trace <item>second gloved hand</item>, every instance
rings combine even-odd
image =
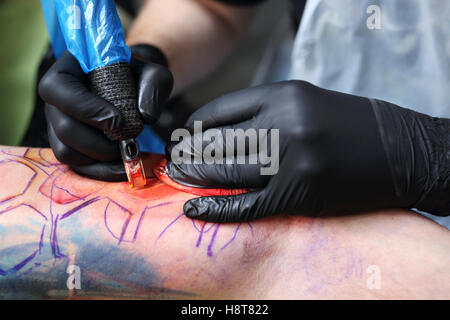
[[[174,180],[184,185],[215,188],[250,188],[251,192],[235,196],[217,196],[192,199],[184,205],[184,212],[188,217],[215,222],[231,222],[246,221],[283,213],[313,216],[325,214],[345,214],[385,208],[415,208],[444,216],[450,213],[449,189],[450,185],[448,148],[450,141],[450,120],[434,118],[382,101],[326,90],[302,81],[289,81],[247,89],[226,95],[208,104],[194,113],[185,125],[188,130],[195,131],[195,121],[201,121],[203,133],[185,136],[182,141],[167,148],[167,156],[173,159],[166,164],[168,175]],[[251,130],[279,130],[279,140],[269,148],[271,155],[279,159],[279,171],[271,175],[262,175],[261,168],[267,167],[259,161],[256,165],[248,162],[252,153],[249,145],[241,149],[241,165],[235,157],[229,164],[225,162],[210,164],[200,161],[189,163],[181,161],[178,154],[197,155],[209,155],[205,151],[213,145],[235,146],[234,137],[226,132],[230,129],[237,134],[238,130],[251,136]],[[214,138],[214,143],[205,138],[209,131]],[[236,157],[236,147],[228,154]],[[269,133],[271,141],[275,135]],[[256,134],[261,143],[262,136]]]
[[[118,143],[107,139],[103,132],[120,128],[122,120],[120,114],[113,105],[92,93],[89,89],[88,77],[84,73],[76,60],[70,53],[66,52],[49,70],[39,84],[39,94],[46,103],[46,114],[50,144],[57,159],[63,163],[69,165],[74,171],[91,178],[114,182],[127,180],[126,174],[119,151]],[[173,86],[173,78],[167,66],[167,60],[161,51],[153,46],[145,45],[131,46],[132,54],[131,67],[137,91],[139,109],[142,117],[147,124],[152,124],[157,121],[165,104],[171,93]]]

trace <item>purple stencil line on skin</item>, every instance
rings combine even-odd
[[[212,231],[212,229],[214,226],[214,224],[210,224],[209,228],[207,228],[204,232],[204,233],[208,233],[211,229]]]
[[[184,213],[182,213],[178,216],[166,226],[163,230],[158,236],[155,242],[159,240],[170,227],[179,219],[184,216]]]
[[[15,272],[19,271],[33,259],[34,259],[38,252],[38,250],[37,249],[34,253],[29,256],[24,260],[12,268],[11,270]]]
[[[109,201],[118,207],[124,212],[128,214],[128,216],[122,227],[122,229],[121,234],[119,238],[115,237],[115,238],[119,240],[118,245],[119,245],[123,242],[133,242],[133,240],[124,240],[124,237],[126,233],[127,229],[133,215],[133,213],[127,208],[121,205],[115,201],[108,198]],[[105,211],[105,224],[107,224],[106,218],[107,220],[106,212],[108,211]]]
[[[11,156],[15,156],[19,157],[19,155],[17,155],[11,154],[7,152],[7,148],[5,151],[5,149],[1,149],[0,152],[6,155]],[[23,155],[20,156],[23,157],[24,157],[27,152],[29,151],[29,148],[28,148],[24,151]]]
[[[72,193],[67,189],[57,186],[56,187],[56,188],[67,193],[71,196],[77,199],[74,201],[84,200],[89,196],[91,195],[89,193],[88,195],[84,197],[80,197]],[[74,202],[73,200],[72,202]]]
[[[42,150],[44,149],[38,149],[38,154],[42,161],[48,164],[50,164],[46,159],[45,160],[42,154]]]
[[[44,226],[41,233],[39,247],[39,254],[41,254],[42,249],[44,241],[43,243],[43,240],[46,226],[45,224]]]
[[[31,185],[31,184],[37,175],[37,170],[36,172],[33,168],[29,168],[33,171],[33,175],[32,176],[27,183],[26,187],[25,188],[22,192],[21,195],[22,195],[28,191],[28,190]]]
[[[210,257],[212,257],[213,253],[212,251],[212,247],[215,241],[216,236],[218,232],[220,225],[221,224],[217,224],[217,225],[212,236],[210,243],[207,250],[207,255]]]
[[[207,233],[208,232],[213,228],[214,224],[210,224],[209,228],[203,231],[201,231],[197,225],[197,220],[191,219],[192,222],[195,229],[199,232]],[[202,230],[204,229],[204,225],[203,224]]]
[[[253,235],[251,236],[254,236],[253,229],[253,227],[251,223],[249,222],[247,222],[248,227],[249,226],[251,234]]]
[[[48,196],[46,195],[40,190],[42,186],[46,184],[49,179],[50,181],[51,175],[48,175],[48,176],[41,185],[38,192],[42,195],[48,198]],[[50,201],[52,201],[51,198],[50,196]],[[53,186],[53,181],[52,184]]]
[[[97,196],[85,202],[70,210],[65,213],[61,216],[60,220],[63,220],[69,217],[73,214],[77,212],[87,206],[100,200],[101,200],[100,196]]]
[[[59,247],[59,243],[57,237],[57,221],[56,221],[54,233],[54,238],[56,249],[58,254],[58,258],[63,258],[67,257],[66,255],[62,254]],[[58,220],[58,217],[57,218]]]
[[[43,155],[42,154],[43,149],[39,149],[38,152],[39,157],[40,155],[41,160],[48,164],[50,165],[48,166],[66,166],[58,162],[55,162],[53,163],[45,159]],[[24,157],[26,154],[25,152]]]
[[[231,239],[221,248],[221,250],[225,249],[230,244],[234,241],[240,228],[241,224],[242,223],[239,223],[235,230],[233,235]]]
[[[24,157],[14,156],[24,161],[28,163],[28,164],[33,166],[37,168],[47,175],[48,176],[52,175],[41,167],[38,162],[35,161],[26,157]],[[10,161],[15,161],[20,163],[21,162],[16,160],[12,160]]]
[[[31,149],[28,149],[21,158],[30,162],[36,166],[43,171],[46,172],[45,170],[40,167],[41,166],[42,166],[46,168],[50,168],[54,167],[57,169],[55,170],[64,171],[59,167],[63,166],[64,167],[66,166],[60,163],[53,163],[53,164],[44,159],[42,155],[42,150],[44,149],[39,149],[38,152],[39,158],[40,156],[41,161],[42,161],[46,163],[42,163],[37,161],[36,160],[29,157],[27,155],[30,150]],[[15,157],[19,157],[21,156],[17,156]],[[44,164],[47,163],[48,165]],[[68,170],[64,170],[65,171],[67,171]]]
[[[199,232],[200,232],[200,230],[197,226],[196,221],[197,220],[191,219],[191,221],[195,229]]]
[[[48,221],[47,217],[40,211],[36,209],[36,208],[31,205],[27,204],[20,204],[20,205],[12,207],[8,207],[8,208],[2,211],[0,211],[0,214],[3,214],[15,209],[16,209],[23,206],[27,207],[33,210],[38,214],[43,217],[46,221]]]
[[[196,247],[200,247],[199,246],[202,240],[204,234],[208,233],[215,225],[216,224],[212,223],[210,224],[206,222],[205,222],[200,230],[196,229],[200,232],[199,237],[197,241]],[[207,225],[209,224],[209,226],[205,231],[206,224]]]
[[[91,196],[93,192],[92,192],[88,194],[83,197],[78,196],[70,192],[68,189],[60,187],[55,185],[56,188],[63,191],[67,193],[71,196],[77,199],[73,201],[70,202],[74,202],[77,201],[84,200],[90,196]],[[60,176],[57,176],[59,177],[54,179],[55,183]],[[65,173],[67,172],[63,172],[61,173]]]
[[[196,245],[197,249],[200,246],[203,234],[204,226],[205,228],[206,223],[203,223],[202,227],[200,231],[200,232]]]
[[[302,253],[301,264],[309,282],[313,282],[307,292],[317,293],[321,290],[326,290],[327,286],[334,285],[339,285],[353,276],[358,276],[358,267],[361,271],[361,256],[355,249],[350,246],[343,246],[339,239],[324,232],[324,222],[318,219],[311,222],[309,230],[311,237],[306,248],[306,251]],[[330,268],[335,268],[336,272],[331,272],[332,276],[326,273],[319,279],[314,279],[313,274],[317,272],[317,261],[321,256],[331,260]]]
[[[52,251],[53,256],[58,259],[59,255],[57,251],[57,240],[55,232],[57,227],[57,218],[53,223],[51,232],[50,237],[50,244]]]
[[[130,213],[124,224],[122,228],[121,234],[120,237],[118,244],[119,246],[123,241],[125,240],[123,240],[127,229],[132,216]]]
[[[71,201],[70,202],[70,203],[82,200],[84,200],[89,197],[92,193],[90,193],[87,195],[83,197],[78,196],[72,193],[67,189],[60,187],[56,185],[57,180],[65,173],[67,172],[63,171],[59,173],[59,175],[52,180],[52,191],[54,186],[57,189],[65,192],[71,196],[75,198],[75,200]],[[51,180],[51,175],[49,175],[46,180],[41,184],[44,185],[45,185],[50,178]],[[40,193],[46,197],[48,197],[48,196],[41,192],[41,190],[39,190]],[[53,194],[51,193],[50,199],[52,200]]]
[[[132,242],[135,242],[137,238],[141,223],[145,215],[148,208],[149,207],[145,207],[142,211],[139,218],[134,235],[133,236]]]
[[[108,197],[105,197],[107,198],[103,198],[108,200],[112,203],[117,206],[122,210],[126,212],[130,215],[132,215],[132,212],[127,208],[121,205],[115,201]]]
[[[134,234],[132,242],[135,242],[137,238],[138,233],[141,225],[141,223],[148,210],[159,207],[164,206],[165,206],[179,202],[181,201],[170,201],[168,202],[167,202],[156,205],[149,207],[145,207],[143,211],[142,211]]]
[[[53,193],[55,185],[55,181],[63,174],[61,172],[60,174],[56,176],[53,180],[51,184],[50,195],[50,203],[49,207],[50,215],[53,223]]]
[[[14,197],[0,201],[0,204],[2,204],[12,200],[24,194],[28,190],[31,185],[31,184],[37,175],[37,174],[36,170],[25,165],[28,168],[33,171],[33,175],[32,176],[27,183],[25,187],[20,194],[14,196]],[[1,163],[10,163],[12,162],[24,165],[24,164],[18,161],[14,160],[6,160],[8,161],[4,161],[0,162]]]
[[[110,201],[108,201],[108,203],[105,208],[104,213],[104,223],[107,230],[113,237],[114,238],[118,240],[118,238],[114,235],[112,231],[109,227],[107,223],[107,217],[106,219],[107,213],[107,211],[109,207],[110,203]]]
[[[119,246],[121,242],[133,242],[131,241],[127,241],[123,239],[124,236],[129,223],[132,216],[132,213],[127,209],[108,198],[104,198],[108,200],[108,203],[104,211],[104,224],[107,230],[112,236],[114,239],[118,240],[118,244]],[[111,203],[115,204],[117,206],[128,214],[128,217],[122,226],[121,232],[121,236],[117,237],[110,228],[107,221],[107,214],[109,207]]]
[[[57,248],[57,241],[56,232],[57,224],[57,220],[58,219],[54,220],[53,209],[52,204],[53,206],[53,192],[55,184],[55,180],[63,173],[60,173],[52,182],[50,193],[50,198],[49,211],[51,220],[50,239],[50,245],[52,250],[52,254],[53,254],[55,258],[59,258],[59,252],[57,252],[57,250],[59,251],[59,248]]]
[[[22,159],[36,166],[43,171],[46,172],[43,168],[50,168],[54,166],[52,166],[46,165],[33,159],[26,156],[20,159]]]
[[[17,195],[15,196],[10,198],[0,201],[0,205],[8,202],[18,197],[19,196],[21,195]]]

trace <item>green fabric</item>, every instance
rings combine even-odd
[[[28,127],[33,110],[35,99],[36,76],[39,64],[45,51],[48,41],[45,24],[42,13],[39,0],[2,0],[0,4],[0,39],[1,43],[0,54],[0,145],[19,145]]]

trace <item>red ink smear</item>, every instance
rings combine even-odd
[[[39,190],[42,194],[59,204],[67,204],[79,200],[84,199],[93,193],[97,192],[105,186],[105,183],[91,180],[81,177],[71,171],[69,171],[62,173],[56,169],[41,186]]]
[[[127,182],[121,184],[121,191],[135,198],[148,201],[157,200],[169,197],[173,197],[174,193],[173,188],[161,183],[158,179],[154,178],[147,178],[147,182],[144,188],[137,189],[133,188],[134,189],[130,188]]]
[[[177,190],[187,193],[199,196],[225,196],[236,195],[249,192],[247,189],[222,189],[214,188],[210,189],[204,188],[198,188],[185,186],[178,183],[171,179],[166,172],[165,167],[167,160],[163,158],[159,163],[157,163],[153,169],[153,172],[158,179],[165,184]]]

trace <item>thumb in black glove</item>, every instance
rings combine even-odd
[[[226,129],[279,129],[279,172],[272,176],[260,175],[261,164],[237,164],[237,158],[230,164],[189,164],[172,161],[167,162],[167,172],[172,179],[182,184],[201,187],[252,188],[251,192],[237,196],[215,197],[204,197],[191,200],[184,205],[184,212],[188,217],[215,222],[229,222],[246,221],[282,213],[315,216],[325,214],[344,214],[390,207],[417,208],[440,214],[450,214],[449,187],[449,160],[447,155],[449,140],[449,120],[432,118],[388,103],[322,89],[302,81],[291,81],[247,89],[221,97],[195,112],[185,125],[192,132],[195,121],[202,121],[203,130],[214,129],[219,130],[224,138],[224,145],[231,144]],[[193,135],[191,139],[169,147],[167,151],[169,158],[181,150],[199,155],[209,143],[198,144],[199,135]],[[184,147],[199,145],[201,150]],[[245,157],[250,157],[249,149],[245,148]]]
[[[89,89],[88,77],[84,73],[76,60],[70,53],[66,52],[48,71],[39,84],[39,94],[46,103],[46,113],[50,144],[58,160],[70,166],[75,171],[90,178],[108,181],[127,181],[117,142],[110,141],[105,137],[104,132],[110,132],[120,128],[122,121],[120,114],[113,105],[92,93]],[[155,47],[147,45],[138,45],[131,48],[133,55],[130,63],[138,95],[138,105],[141,114],[146,123],[151,124],[157,121],[173,87],[173,78],[167,67],[167,61],[162,52]]]

